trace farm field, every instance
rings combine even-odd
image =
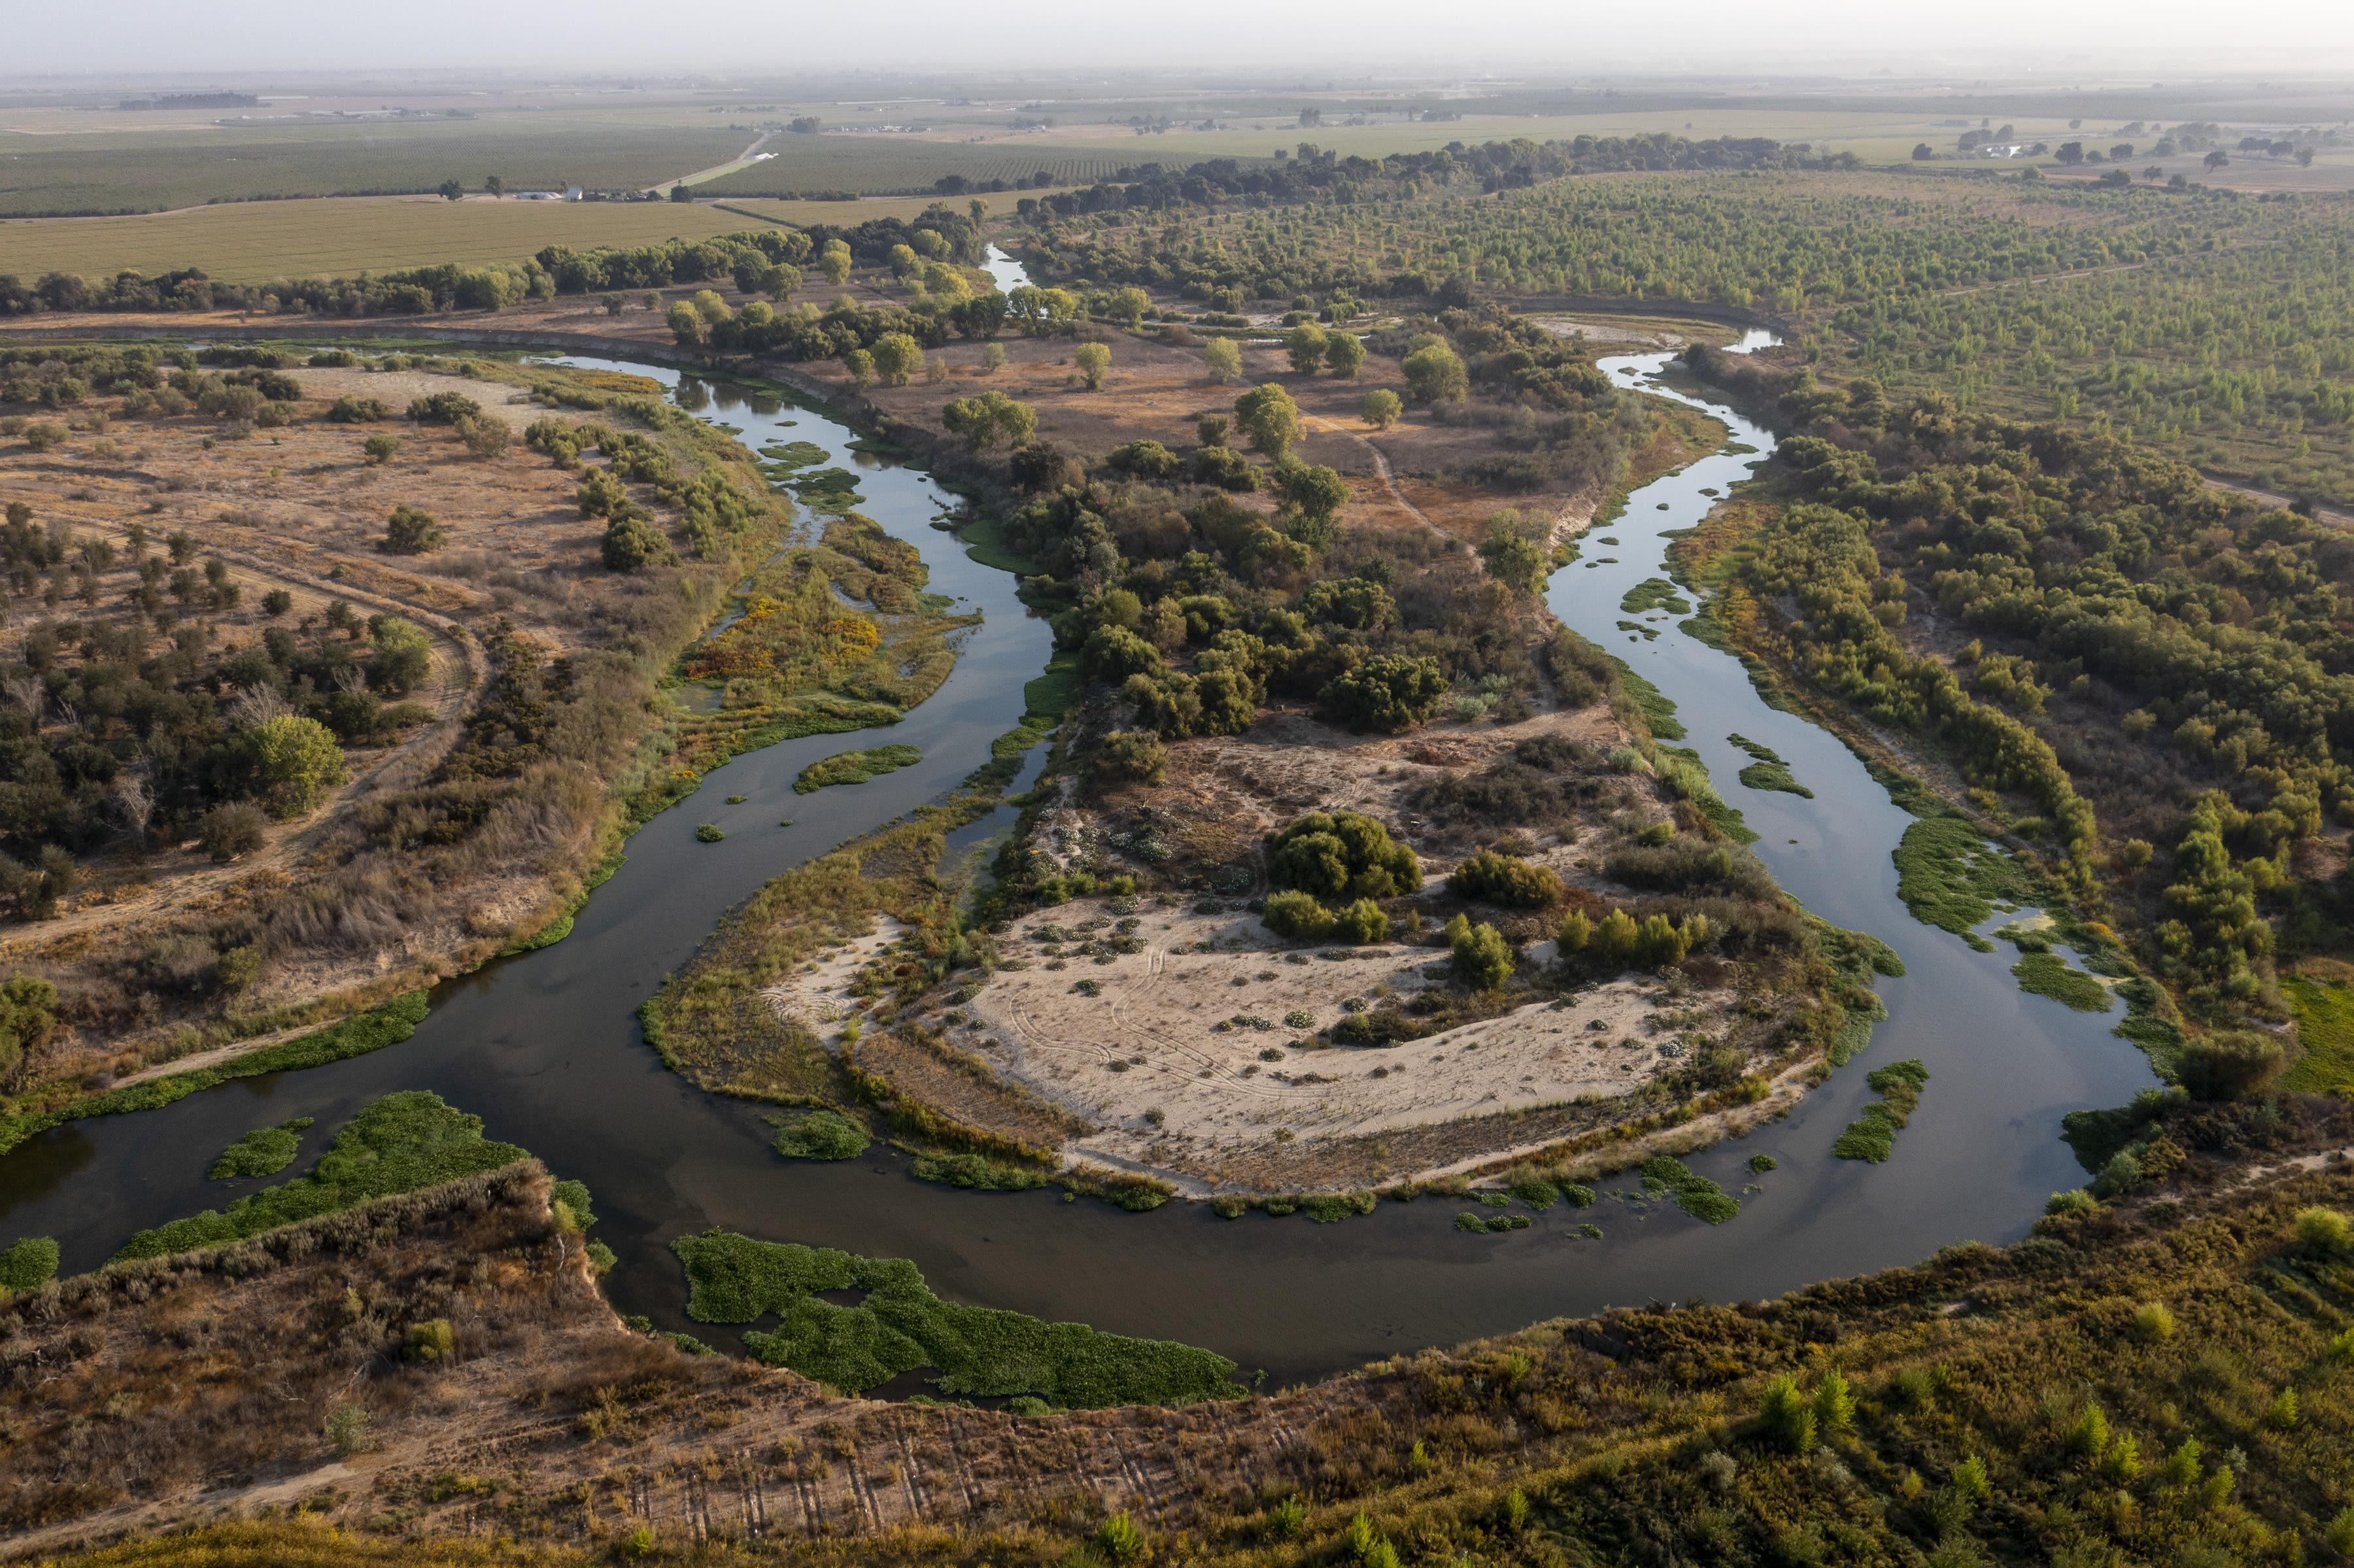
[[[729,160],[742,152],[756,133],[723,124],[689,128],[590,118],[572,120],[534,116],[498,121],[424,119],[370,123],[192,128],[155,134],[0,134],[0,217],[156,212],[230,200],[429,191],[453,176],[473,190],[494,174],[512,190],[581,185],[595,188],[642,188]]]
[[[1087,184],[1110,177],[1124,163],[1167,159],[1168,154],[1128,147],[1073,147],[1038,134],[1007,135],[982,142],[906,133],[874,132],[779,136],[763,149],[778,155],[695,185],[702,196],[781,196],[839,190],[882,195],[929,192],[942,176],[955,174],[973,182],[1023,180],[1044,170],[1058,185]],[[1109,132],[1097,126],[1090,132],[1100,140]],[[1253,155],[1264,158],[1273,148],[1260,147]]]
[[[451,263],[475,264],[520,260],[552,243],[576,247],[645,244],[673,238],[705,238],[748,228],[745,216],[705,205],[667,203],[546,203],[470,198],[456,204],[429,196],[323,199],[228,204],[181,212],[92,218],[0,220],[0,273],[29,280],[52,271],[102,278],[127,269],[149,275],[193,266],[223,281],[257,281]],[[805,204],[840,211],[850,204]]]

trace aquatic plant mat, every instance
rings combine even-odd
[[[938,1299],[908,1260],[864,1258],[841,1251],[765,1242],[716,1230],[673,1241],[693,1289],[687,1313],[700,1322],[751,1323],[772,1312],[783,1320],[774,1331],[748,1330],[743,1337],[756,1357],[851,1393],[863,1392],[919,1367],[938,1367],[943,1393],[982,1396],[1029,1395],[1076,1409],[1244,1397],[1246,1390],[1226,1381],[1235,1364],[1214,1352],[1181,1344],[1104,1333],[1076,1323],[1050,1323],[1016,1312],[956,1306]],[[866,1292],[855,1306],[836,1305],[817,1293],[852,1289]]]

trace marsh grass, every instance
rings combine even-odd
[[[935,1382],[943,1393],[981,1396],[1031,1394],[1073,1409],[1244,1397],[1244,1390],[1226,1382],[1235,1363],[1210,1351],[1177,1343],[1105,1334],[1080,1324],[1052,1324],[1020,1313],[953,1305],[937,1298],[911,1261],[873,1258],[713,1231],[673,1242],[692,1286],[687,1313],[700,1322],[752,1323],[773,1312],[783,1320],[774,1331],[750,1330],[743,1336],[758,1360],[789,1368],[846,1392],[863,1392],[906,1372],[930,1365],[943,1373]],[[855,1288],[867,1293],[854,1308],[818,1299],[816,1292]]]
[[[1712,1224],[1722,1224],[1739,1213],[1739,1202],[1713,1181],[1696,1175],[1672,1156],[1658,1155],[1645,1160],[1639,1170],[1647,1184],[1656,1183],[1672,1194],[1677,1204],[1687,1214]]]
[[[973,1191],[1016,1192],[1034,1190],[1047,1185],[1051,1178],[1047,1171],[967,1152],[963,1154],[925,1154],[915,1157],[910,1172],[917,1179]]]
[[[2109,990],[2091,976],[2071,968],[2061,957],[2048,952],[2028,952],[2010,969],[2024,991],[2061,1002],[2073,1010],[2090,1012],[2108,1012],[2114,1006]]]
[[[838,1160],[854,1158],[866,1150],[870,1140],[864,1128],[835,1110],[820,1109],[783,1126],[771,1146],[777,1153],[789,1159]]]
[[[2282,1087],[2292,1092],[2326,1093],[2354,1085],[2354,991],[2342,986],[2324,984],[2304,977],[2290,977],[2282,981],[2282,989],[2295,1007],[2303,1053],[2284,1081]]]
[[[2036,903],[2046,896],[2035,874],[1988,844],[1976,825],[1956,814],[1925,816],[1908,826],[1893,857],[1899,872],[1899,895],[1915,918],[1960,937],[1978,951],[1993,952],[1993,944],[1972,929],[1993,915],[1997,902]]]
[[[207,1173],[210,1180],[228,1180],[272,1175],[293,1162],[299,1151],[301,1131],[313,1124],[313,1118],[297,1118],[273,1127],[250,1130],[226,1149]]]
[[[828,786],[862,783],[921,761],[921,749],[909,745],[893,744],[840,753],[808,766],[797,776],[793,787],[796,793],[806,794]]]
[[[1814,799],[1813,791],[1797,781],[1786,760],[1769,748],[1734,733],[1727,737],[1730,743],[1750,755],[1754,761],[1738,771],[1737,778],[1744,786],[1756,789],[1787,792],[1808,799]]]
[[[366,1107],[342,1128],[309,1174],[244,1196],[219,1212],[212,1210],[138,1233],[116,1254],[114,1261],[157,1257],[235,1241],[366,1202],[482,1173],[529,1157],[521,1148],[483,1139],[482,1118],[457,1110],[429,1091],[408,1091],[383,1097]]]
[[[1892,1157],[1894,1135],[1905,1126],[1929,1075],[1920,1060],[1908,1059],[1874,1070],[1867,1075],[1867,1085],[1883,1097],[1879,1102],[1866,1106],[1858,1120],[1849,1126],[1832,1146],[1833,1156],[1881,1164]]]

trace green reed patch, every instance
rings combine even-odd
[[[771,1148],[785,1158],[838,1161],[857,1157],[869,1146],[867,1131],[856,1122],[835,1111],[820,1109],[782,1126]]]
[[[921,761],[921,749],[910,745],[896,744],[835,754],[802,769],[792,785],[796,793],[806,794],[829,786],[862,783]]]
[[[1727,737],[1729,742],[1750,755],[1754,761],[1738,771],[1737,778],[1744,786],[1755,789],[1787,792],[1808,799],[1815,798],[1812,790],[1796,780],[1786,760],[1768,747],[1734,733]]]
[[[1015,1192],[1033,1190],[1048,1184],[1049,1173],[1014,1163],[994,1160],[975,1153],[917,1155],[912,1163],[911,1173],[917,1179],[974,1191]]]
[[[1076,1408],[1245,1397],[1245,1390],[1226,1381],[1235,1363],[1210,1351],[1175,1342],[1107,1334],[1077,1323],[1050,1323],[1022,1313],[953,1305],[936,1298],[913,1263],[758,1240],[716,1230],[673,1241],[692,1286],[687,1312],[698,1321],[744,1324],[775,1313],[782,1321],[774,1331],[748,1330],[743,1337],[756,1356],[849,1393],[864,1392],[904,1372],[928,1365],[942,1372],[934,1382],[943,1393],[981,1397],[1028,1394]],[[867,1293],[855,1307],[818,1299],[817,1292],[854,1288]]]
[[[1993,944],[1971,929],[1992,916],[1997,903],[2029,903],[2042,895],[2032,873],[1986,842],[1983,833],[1967,819],[1944,815],[1923,818],[1908,826],[1893,856],[1899,872],[1899,895],[1915,918],[1959,936],[1978,951],[1994,951]]]
[[[1664,578],[1653,577],[1638,583],[1625,595],[1619,608],[1623,613],[1633,614],[1661,610],[1677,615],[1690,615],[1694,607],[1680,595],[1674,584]]]
[[[388,1094],[370,1104],[341,1129],[308,1175],[243,1196],[221,1211],[210,1210],[136,1234],[115,1255],[116,1259],[154,1257],[239,1240],[276,1227],[352,1207],[359,1203],[478,1174],[528,1157],[522,1148],[483,1139],[482,1118],[459,1111],[428,1090]]]
[[[1740,1204],[1715,1181],[1694,1174],[1677,1159],[1660,1154],[1644,1161],[1639,1171],[1647,1181],[1659,1183],[1671,1192],[1679,1207],[1687,1214],[1712,1224],[1722,1224],[1738,1214]]]
[[[1895,1133],[1905,1127],[1929,1075],[1923,1063],[1916,1059],[1907,1059],[1871,1072],[1866,1084],[1883,1097],[1878,1102],[1866,1106],[1858,1120],[1849,1126],[1832,1146],[1832,1153],[1838,1158],[1881,1163],[1891,1158]]]
[[[2027,952],[2010,969],[2023,991],[2059,1001],[2075,1011],[2107,1013],[2113,1006],[2110,991],[2093,976],[2071,968],[2062,957],[2047,952]]]
[[[229,1180],[272,1175],[293,1162],[299,1151],[301,1131],[314,1124],[312,1118],[298,1118],[278,1125],[251,1130],[226,1149],[207,1173],[210,1180]]]

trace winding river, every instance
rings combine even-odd
[[[925,554],[933,588],[984,615],[942,690],[890,730],[790,741],[715,769],[690,802],[649,822],[564,941],[443,984],[410,1042],[321,1069],[226,1084],[159,1110],[67,1124],[0,1158],[0,1234],[58,1236],[67,1272],[93,1267],[137,1229],[224,1201],[203,1173],[217,1151],[249,1128],[302,1115],[331,1129],[379,1094],[430,1088],[594,1190],[602,1236],[621,1258],[608,1285],[618,1308],[685,1330],[684,1281],[668,1240],[711,1226],[915,1261],[945,1298],[1209,1347],[1284,1383],[1618,1302],[1767,1297],[1808,1281],[1915,1261],[1958,1239],[2006,1242],[2024,1234],[2050,1192],[2084,1179],[2056,1133],[2064,1110],[2121,1103],[2153,1079],[2140,1053],[2107,1033],[2122,1013],[2090,1017],[2018,991],[2005,953],[1985,954],[1913,919],[1896,896],[1892,852],[1909,820],[1834,736],[1758,699],[1739,662],[1658,620],[1655,641],[1616,630],[1625,590],[1664,571],[1664,531],[1688,526],[1774,444],[1769,433],[1704,402],[1757,455],[1718,454],[1647,486],[1552,585],[1548,600],[1562,620],[1624,657],[1673,701],[1722,791],[1762,836],[1756,849],[1787,889],[1824,919],[1882,936],[1903,957],[1908,975],[1879,983],[1891,1013],[1869,1049],[1786,1119],[1688,1161],[1738,1193],[1758,1151],[1780,1161],[1723,1227],[1612,1196],[1585,1213],[1557,1206],[1511,1235],[1468,1235],[1452,1228],[1460,1205],[1430,1198],[1333,1225],[1255,1214],[1229,1223],[1185,1203],[1140,1215],[1047,1192],[981,1196],[917,1182],[883,1146],[836,1166],[787,1162],[771,1154],[759,1107],[697,1091],[663,1069],[642,1039],[632,1012],[735,904],[778,873],[940,794],[975,767],[1023,712],[1022,687],[1048,657],[1048,630],[1013,599],[1012,577],[971,562],[932,525],[954,503],[920,472],[847,449],[854,432],[818,414],[719,391],[708,416],[742,429],[748,444],[810,440],[862,477],[863,512]],[[1828,1147],[1865,1099],[1871,1065],[1918,1056],[1933,1075],[1891,1162],[1877,1167],[1830,1159]],[[860,786],[794,796],[794,775],[817,758],[881,739],[920,746],[923,763]],[[1815,799],[1744,789],[1734,732],[1778,750]],[[1652,376],[1667,355],[1604,360],[1620,381]],[[629,369],[680,387],[675,369],[575,360]],[[727,830],[724,846],[694,840],[704,821]]]

